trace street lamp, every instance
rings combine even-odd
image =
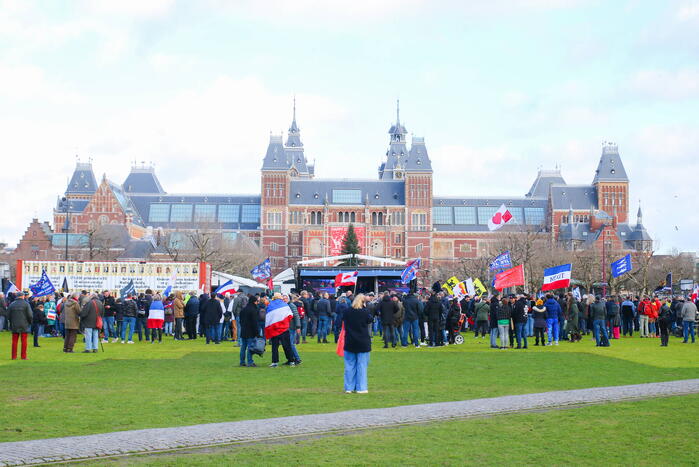
[[[63,210],[66,216],[63,228],[63,231],[65,235],[65,249],[64,260],[67,261],[68,259],[68,239],[70,224],[69,218],[70,208],[70,203],[65,196],[61,199]]]

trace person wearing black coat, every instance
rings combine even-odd
[[[424,309],[424,313],[428,324],[428,333],[429,347],[434,347],[440,344],[442,340],[441,333],[439,330],[439,323],[442,310],[442,306],[436,293],[430,296]]]
[[[412,344],[416,347],[419,347],[420,343],[419,322],[420,303],[417,297],[412,292],[407,295],[403,301],[404,313],[405,314],[403,323],[402,336],[401,340],[403,345],[407,345],[408,339],[408,334],[410,334],[412,340]]]
[[[33,317],[32,322],[33,346],[36,347],[40,347],[38,340],[39,336],[43,334],[44,327],[48,322],[45,314],[43,310],[43,304],[38,300],[33,303]]]
[[[512,318],[515,328],[515,335],[517,343],[517,349],[527,349],[528,347],[526,325],[528,320],[529,306],[528,300],[524,297],[520,297],[515,303],[513,307]]]
[[[220,295],[215,295],[206,302],[204,310],[204,324],[206,331],[206,344],[213,342],[216,344],[220,344],[219,324],[223,316],[222,299],[224,298]]]
[[[247,303],[240,312],[239,319],[239,328],[241,342],[240,347],[240,366],[254,367],[256,366],[252,358],[252,354],[249,349],[254,343],[259,334],[258,321],[258,297],[254,295],[250,295]],[[247,356],[247,364],[246,361],[246,354]]]
[[[198,315],[199,319],[198,324],[198,333],[199,337],[204,337],[205,333],[205,314],[206,304],[210,298],[208,294],[204,293],[199,296],[199,311]]]
[[[457,329],[461,314],[461,308],[458,300],[455,299],[451,302],[447,318],[448,340],[449,344],[454,344],[455,337],[459,329]]]
[[[343,322],[345,330],[344,353],[344,388],[346,393],[368,393],[368,386],[367,372],[371,348],[371,339],[369,327],[373,320],[371,313],[366,308],[363,295],[359,294],[353,301],[352,306],[343,313]]]
[[[185,306],[185,329],[189,340],[193,340],[197,338],[197,330],[196,328],[197,318],[199,314],[199,300],[195,293],[190,293],[190,297]]]
[[[490,304],[489,325],[490,331],[490,342],[491,348],[500,348],[497,346],[498,326],[498,315],[501,306],[500,301],[497,295],[492,297]]]
[[[399,312],[397,303],[391,299],[390,295],[387,292],[382,299],[379,305],[383,331],[384,344],[384,348],[388,348],[389,341],[394,349],[397,344],[397,338],[395,326],[395,315]]]

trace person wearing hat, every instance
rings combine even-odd
[[[534,321],[534,328],[535,346],[546,346],[546,340],[545,336],[547,327],[546,316],[546,312],[547,310],[542,299],[537,299],[532,309],[532,313]]]
[[[18,292],[17,297],[10,305],[7,311],[10,324],[10,329],[12,333],[12,347],[11,354],[12,360],[17,360],[17,354],[18,341],[21,341],[21,360],[27,360],[27,335],[31,327],[33,318],[32,310],[26,299],[28,295],[26,292]]]

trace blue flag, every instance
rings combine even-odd
[[[251,271],[253,278],[257,280],[264,280],[271,277],[271,263],[269,258],[258,265],[254,267]]]
[[[421,260],[422,259],[418,258],[408,262],[405,269],[401,272],[401,281],[403,284],[407,284],[411,282],[416,276],[421,264]]]
[[[120,295],[122,299],[122,300],[126,298],[127,297],[136,295],[136,291],[134,283],[132,279],[131,279],[127,285],[120,289]]]
[[[40,279],[34,284],[29,286],[33,296],[38,297],[49,295],[55,292],[55,288],[51,282],[45,270],[42,270],[42,275]]]
[[[611,269],[612,277],[616,278],[633,270],[632,265],[631,255],[627,254],[626,256],[618,260],[611,263]]]
[[[490,271],[502,269],[507,269],[512,267],[512,264],[510,255],[510,251],[506,251],[499,255],[490,263],[489,267]]]

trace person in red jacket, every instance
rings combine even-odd
[[[643,300],[639,305],[639,320],[640,328],[639,333],[641,338],[649,337],[649,319],[653,312],[653,307],[649,297],[645,296]]]

